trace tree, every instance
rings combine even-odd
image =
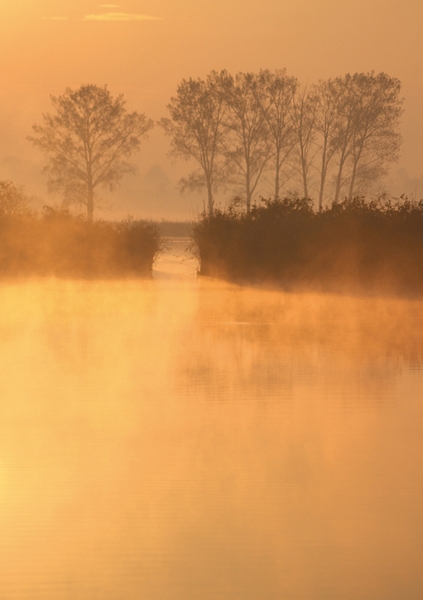
[[[30,201],[27,195],[26,195],[22,186],[18,186],[12,182],[7,180],[0,180],[0,217],[28,216],[32,214],[32,212],[29,206]]]
[[[354,133],[352,140],[351,165],[348,198],[353,198],[357,181],[361,179],[367,183],[387,173],[387,167],[389,163],[398,160],[401,141],[401,136],[398,131],[400,118],[402,114],[403,98],[400,98],[401,85],[398,79],[392,78],[384,73],[376,75],[372,72],[368,74],[356,74],[353,78],[357,100],[355,104],[357,112]]]
[[[48,157],[48,164],[45,169],[49,178],[48,184],[51,190],[63,192],[65,203],[80,202],[87,207],[87,219],[92,221],[97,188],[104,187],[113,190],[126,172],[132,171],[132,167],[125,160],[140,147],[140,141],[153,126],[153,121],[136,112],[129,113],[125,107],[125,102],[122,95],[113,98],[106,86],[100,86],[89,84],[74,90],[67,88],[63,95],[50,98],[56,112],[43,114],[43,125],[33,125],[34,135],[28,138]]]
[[[250,73],[238,73],[234,78],[230,76],[226,79],[225,92],[225,99],[228,109],[225,121],[228,133],[225,139],[225,150],[228,161],[234,168],[235,176],[242,180],[245,191],[247,213],[251,208],[252,198],[265,168],[272,154],[272,150],[266,117],[260,104],[257,100],[259,83],[257,75]]]
[[[224,132],[223,122],[225,111],[224,96],[222,92],[222,82],[227,76],[224,71],[219,74],[213,70],[205,81],[201,79],[195,79],[183,80],[178,87],[176,97],[172,97],[167,107],[171,118],[164,118],[159,122],[166,134],[171,137],[171,155],[187,160],[194,159],[200,168],[181,181],[182,188],[207,190],[208,213],[212,214],[214,206],[214,192],[218,189],[221,179],[223,164],[219,158],[222,152],[222,143]]]
[[[338,101],[339,124],[338,139],[338,165],[334,201],[338,203],[343,185],[348,187],[347,197],[352,199],[358,180],[367,185],[386,173],[390,162],[397,160],[402,138],[398,132],[403,100],[400,96],[401,85],[398,79],[392,78],[384,73],[376,75],[372,72],[366,73],[347,74],[344,78],[337,78],[337,86],[342,89]]]
[[[296,134],[296,138],[294,168],[296,169],[300,177],[302,189],[302,194],[304,198],[310,198],[310,172],[316,153],[314,145],[316,134],[316,119],[317,101],[315,95],[308,91],[306,87],[302,87],[297,90],[294,96],[292,108],[292,117],[294,130]]]
[[[262,111],[267,125],[267,134],[272,147],[271,158],[274,168],[274,200],[278,199],[280,194],[282,169],[296,143],[296,138],[292,120],[292,110],[293,98],[298,85],[296,78],[287,76],[285,70],[278,70],[274,72],[267,70],[260,70],[257,79],[258,84],[255,88],[256,100]]]
[[[313,86],[312,91],[316,101],[316,110],[314,127],[317,133],[316,143],[319,149],[320,157],[320,167],[318,167],[320,178],[318,195],[318,202],[319,212],[323,207],[323,203],[324,193],[330,166],[331,166],[339,148],[341,123],[340,110],[340,102],[342,98],[343,87],[340,83],[339,78],[319,82]]]
[[[370,185],[386,174],[390,163],[397,159],[402,137],[398,132],[403,100],[400,96],[401,85],[399,81],[382,73],[376,75],[372,72],[351,74],[319,82],[311,88],[309,97],[314,109],[313,119],[302,121],[297,117],[299,135],[303,130],[305,134],[299,136],[298,153],[302,167],[304,190],[309,190],[312,169],[319,173],[318,200],[319,209],[322,209],[324,197],[328,197],[328,184],[333,183],[332,196],[335,203],[339,202],[342,194],[351,199],[359,192],[367,192]],[[297,114],[302,117],[302,104],[298,102]],[[307,131],[311,137],[307,137]]]

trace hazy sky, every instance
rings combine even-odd
[[[0,161],[12,156],[40,163],[41,157],[26,140],[32,126],[50,106],[49,94],[61,94],[67,86],[76,87],[83,83],[107,84],[113,94],[124,93],[130,109],[140,110],[156,120],[166,114],[165,106],[182,78],[205,76],[210,70],[257,71],[261,68],[284,68],[305,83],[350,72],[383,71],[401,80],[406,101],[402,128],[404,141],[400,166],[406,168],[410,177],[420,178],[423,174],[423,0],[124,0],[107,3],[89,0],[0,0],[0,63],[3,76],[0,91]],[[185,165],[173,165],[166,159],[167,143],[160,132],[154,132],[136,161],[144,175],[152,165],[159,163],[172,179],[177,180],[180,168],[186,169]]]

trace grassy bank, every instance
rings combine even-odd
[[[120,277],[145,277],[150,275],[154,259],[160,248],[160,239],[158,228],[153,224],[129,219],[118,223],[105,222],[101,221],[89,222],[82,218],[72,216],[65,210],[45,208],[41,216],[29,213],[18,215],[0,215],[0,277],[45,276],[97,278]]]
[[[240,213],[233,209],[215,211],[211,216],[204,215],[193,227],[193,237],[198,249],[201,274],[240,282],[274,284],[290,289],[309,289],[374,293],[423,293],[423,201],[415,202],[404,199],[395,202],[367,201],[362,196],[330,206],[321,212],[314,212],[310,199],[288,198],[281,200],[263,200],[260,206],[255,207],[248,213]]]

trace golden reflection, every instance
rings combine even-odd
[[[377,298],[345,297],[337,295],[287,294],[276,291],[251,290],[220,284],[211,289],[206,285],[200,292],[200,301],[197,316],[199,327],[193,332],[191,353],[181,364],[188,393],[193,390],[193,383],[205,382],[206,394],[211,397],[210,390],[215,389],[217,399],[239,395],[241,386],[244,390],[244,399],[277,399],[292,394],[293,388],[302,388],[338,401],[354,401],[387,402],[397,376],[406,368],[420,369],[423,363],[423,342],[420,333],[423,322],[420,301]],[[190,332],[184,332],[184,338],[189,337]]]
[[[419,301],[297,294],[239,288],[222,283],[166,276],[161,266],[157,281],[92,282],[38,281],[1,285],[0,356],[2,363],[0,423],[0,588],[4,600],[61,600],[79,598],[183,600],[187,598],[310,599],[417,597],[413,590],[422,589],[421,554],[423,484],[421,423],[422,305]]]

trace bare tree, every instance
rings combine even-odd
[[[33,125],[34,135],[28,138],[48,157],[48,164],[45,169],[49,178],[49,189],[62,192],[66,203],[78,201],[86,206],[88,219],[93,220],[96,190],[100,186],[113,190],[126,172],[132,171],[132,167],[125,160],[140,147],[140,141],[153,126],[153,121],[136,112],[129,113],[125,107],[125,102],[122,95],[113,98],[107,88],[89,84],[74,90],[67,88],[62,96],[51,96],[54,112],[43,114],[43,125]]]
[[[317,166],[319,173],[318,205],[320,212],[322,209],[325,190],[330,167],[336,157],[339,148],[341,123],[339,105],[342,98],[343,88],[338,78],[325,81],[320,81],[312,87],[312,92],[316,101],[316,106],[315,121],[314,125],[317,135],[315,142],[319,149],[319,166]]]
[[[266,117],[260,104],[257,100],[259,82],[257,76],[251,73],[238,73],[235,77],[227,76],[225,84],[225,98],[228,110],[225,120],[227,131],[225,138],[226,156],[232,168],[237,183],[242,181],[245,192],[247,213],[251,208],[252,199],[264,170],[271,156],[272,151]]]
[[[293,100],[292,113],[293,126],[296,134],[296,141],[293,165],[300,177],[303,195],[307,199],[310,195],[310,187],[311,167],[315,158],[317,151],[314,144],[316,136],[316,119],[317,101],[315,95],[309,92],[307,87],[302,87],[297,90]]]
[[[257,77],[257,84],[254,88],[257,102],[263,113],[267,126],[267,133],[271,147],[271,159],[274,169],[274,199],[280,198],[282,167],[286,162],[297,141],[292,118],[292,108],[294,95],[298,85],[296,78],[287,76],[285,70],[278,70],[274,72],[267,70],[261,70]]]
[[[222,176],[223,165],[220,159],[223,149],[223,145],[225,105],[222,83],[228,75],[224,71],[219,74],[213,70],[208,76],[206,80],[198,79],[183,80],[178,87],[176,97],[171,98],[170,103],[167,107],[171,117],[161,119],[160,124],[167,135],[171,136],[171,154],[176,157],[180,157],[186,160],[194,159],[199,165],[199,169],[193,172],[186,178],[181,180],[181,187],[191,189],[207,189],[209,215],[213,212],[214,204],[214,192],[218,189]]]
[[[397,160],[401,143],[401,137],[398,130],[402,109],[403,100],[400,96],[401,85],[398,79],[392,78],[383,73],[376,75],[372,72],[364,73],[348,74],[342,78],[337,78],[336,83],[338,90],[337,104],[338,108],[338,146],[334,201],[338,203],[343,186],[347,188],[346,197],[353,197],[358,182],[368,186],[386,173],[390,162]]]
[[[372,72],[368,74],[356,74],[353,78],[356,112],[356,122],[352,139],[351,168],[348,197],[353,197],[357,180],[369,182],[386,174],[389,163],[398,160],[401,141],[401,136],[399,132],[399,121],[403,111],[403,98],[400,97],[401,85],[398,79],[392,78],[384,73],[376,75]]]
[[[337,170],[335,178],[335,184],[334,203],[338,202],[339,200],[342,187],[345,182],[345,169],[350,158],[353,147],[354,134],[357,123],[357,109],[356,105],[357,99],[352,92],[352,76],[348,74],[344,77],[340,77],[336,80],[338,87],[337,109],[339,116],[338,131]]]

